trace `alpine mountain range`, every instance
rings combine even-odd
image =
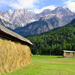
[[[3,12],[0,11],[0,24],[6,27],[13,29],[13,31],[14,31],[22,35],[34,35],[46,32],[55,28],[64,26],[65,25],[69,23],[74,19],[75,19],[75,13],[68,9],[69,8],[58,7],[53,10],[47,9],[46,9],[42,11],[42,12],[37,14],[35,13],[31,13],[29,12],[25,9],[20,9],[10,10]]]

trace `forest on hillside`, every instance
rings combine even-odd
[[[33,54],[48,55],[52,54],[50,55],[62,55],[64,49],[65,50],[71,50],[75,51],[75,20],[72,21],[72,22],[67,25],[63,27],[54,29],[48,32],[35,36],[27,37],[33,44],[33,46],[31,46],[32,55]]]

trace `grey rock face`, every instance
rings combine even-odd
[[[58,27],[61,27],[69,23],[75,18],[75,14],[69,10],[68,8],[65,8],[65,9],[61,7],[56,8],[55,10],[52,11],[49,11],[49,10],[44,10],[44,14],[42,14],[43,12],[39,14],[35,14],[35,15],[38,15],[35,17],[35,19],[40,19],[38,21],[32,22],[33,23],[27,24],[26,26],[22,27],[23,28],[15,29],[16,32],[23,35],[36,35],[36,34],[44,33],[45,32]],[[50,12],[48,13],[48,11]],[[45,14],[45,15],[44,15]]]
[[[22,9],[10,10],[7,11],[2,13],[1,11],[0,14],[0,18],[4,20],[6,20],[4,21],[11,23],[8,25],[4,25],[6,26],[13,29],[20,27],[24,27],[24,26],[28,25],[29,22],[31,25],[31,22],[42,20],[41,21],[45,20],[43,21],[47,22],[48,26],[48,29],[45,27],[41,27],[41,30],[39,27],[38,33],[45,32],[45,28],[46,28],[46,32],[48,30],[50,30],[54,28],[63,26],[71,22],[75,17],[75,13],[71,12],[68,8],[57,7],[57,8],[53,10],[47,9],[46,9],[42,12],[38,14],[28,12],[26,9]],[[33,23],[32,23],[34,27],[31,29],[35,29],[37,26],[36,25],[38,24],[35,23],[35,27]]]
[[[12,28],[12,24],[0,18],[0,25],[6,26],[7,27]]]
[[[29,13],[26,9],[22,9],[18,10],[9,10],[3,13],[2,12],[1,18],[4,19],[4,20],[9,22],[12,23],[14,29],[18,27],[22,27],[26,25],[26,24],[34,21],[33,16],[34,14],[33,13]]]

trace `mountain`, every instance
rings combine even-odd
[[[15,29],[14,32],[18,33],[19,34],[24,36],[27,35],[34,35],[39,34],[43,32],[45,32],[49,30],[48,25],[49,24],[45,21],[39,21],[41,20],[34,22],[27,25],[26,26]]]
[[[75,13],[71,12],[72,11],[67,8],[64,9],[63,7],[58,7],[56,8],[52,11],[50,12],[53,14],[58,14],[66,16],[67,15],[73,15]]]
[[[33,22],[26,25],[26,26],[20,28],[18,28],[13,31],[17,32],[17,33],[25,36],[25,35],[37,35],[37,34],[40,34],[43,33],[58,27],[61,27],[71,22],[75,18],[75,14],[70,11],[71,11],[66,8],[66,10],[62,8],[63,10],[65,10],[65,11],[64,11],[59,14],[59,12],[60,10],[58,10],[59,8],[58,9],[56,8],[55,10],[57,9],[57,11],[58,13],[55,14],[49,14],[44,16],[44,17],[42,17],[38,21]],[[67,14],[66,12],[68,12],[69,14]],[[65,15],[64,15],[64,12],[65,12]],[[66,11],[67,10],[67,11]],[[61,14],[62,13],[62,14]]]
[[[75,19],[73,19],[70,24],[75,24]]]
[[[42,13],[36,14],[35,15],[36,20],[37,19],[41,19],[39,18],[43,17],[47,15],[51,15],[52,17],[52,13],[53,14],[57,15],[58,14],[62,16],[73,15],[75,14],[72,12],[70,12],[72,11],[67,8],[59,7],[55,8],[54,10],[46,9],[41,12]]]
[[[51,10],[50,9],[46,9],[44,10],[40,13],[39,14],[35,14],[34,17],[36,20],[39,20],[40,18],[45,16],[46,15],[51,14]]]
[[[66,23],[67,25],[71,20],[75,18],[75,13],[71,12],[68,8],[57,7],[57,8],[53,10],[47,9],[43,10],[41,13],[37,14],[28,12],[26,9],[21,9],[9,10],[4,12],[0,12],[0,18],[12,24],[12,25],[8,27],[10,28],[11,27],[13,29],[20,27],[24,27],[25,26],[29,23],[39,21],[39,19],[44,18],[42,19],[46,18],[47,20],[47,16],[49,20],[52,16],[53,18],[55,14],[56,15],[59,15],[59,17],[57,16],[55,17],[61,18],[59,20],[59,25],[57,27],[62,25],[63,27]],[[55,27],[52,26],[50,27],[49,28],[49,29],[53,29]],[[50,18],[48,17],[49,15],[50,17]]]
[[[60,27],[65,25],[69,23],[75,18],[75,14],[74,13],[68,14],[65,13],[65,15],[63,14],[56,13],[58,14],[50,14],[43,17],[40,19],[47,21],[45,22],[51,23],[51,21],[50,20],[54,18],[55,19],[56,17],[58,21],[58,25],[56,25],[56,27]]]
[[[28,37],[28,38],[33,44],[33,46],[31,46],[31,50],[33,54],[41,54],[39,55],[43,54],[43,55],[47,54],[58,55],[62,55],[64,49],[65,50],[70,50],[75,51],[75,18],[72,22],[71,20],[71,23],[70,23],[65,26],[58,28],[56,28],[48,32],[46,32],[42,34],[36,36]]]
[[[27,35],[35,35],[46,32],[54,28],[59,27],[58,24],[59,21],[57,17],[53,16],[55,17],[49,18],[51,19],[43,20],[41,19],[38,21],[30,23],[23,27],[18,28],[17,27],[14,31],[19,34],[24,36]]]
[[[13,28],[11,29],[14,29],[18,27],[22,27],[26,25],[26,24],[34,21],[33,16],[34,14],[33,13],[29,13],[26,9],[18,9],[14,10],[9,10],[5,12],[4,11],[0,17],[6,21],[10,22],[11,24],[12,22]]]
[[[8,28],[10,28],[8,27],[12,28],[12,24],[0,18],[0,25],[2,25]]]

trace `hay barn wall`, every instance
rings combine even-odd
[[[75,59],[75,52],[73,55],[73,52],[69,52],[68,54],[68,52],[64,52],[63,55],[65,57],[73,58],[74,57]]]
[[[9,40],[1,39],[0,40],[0,73],[8,73],[6,72],[12,71],[21,67],[30,63],[31,59],[31,53],[30,48],[26,45],[21,45],[23,44],[13,42]]]

